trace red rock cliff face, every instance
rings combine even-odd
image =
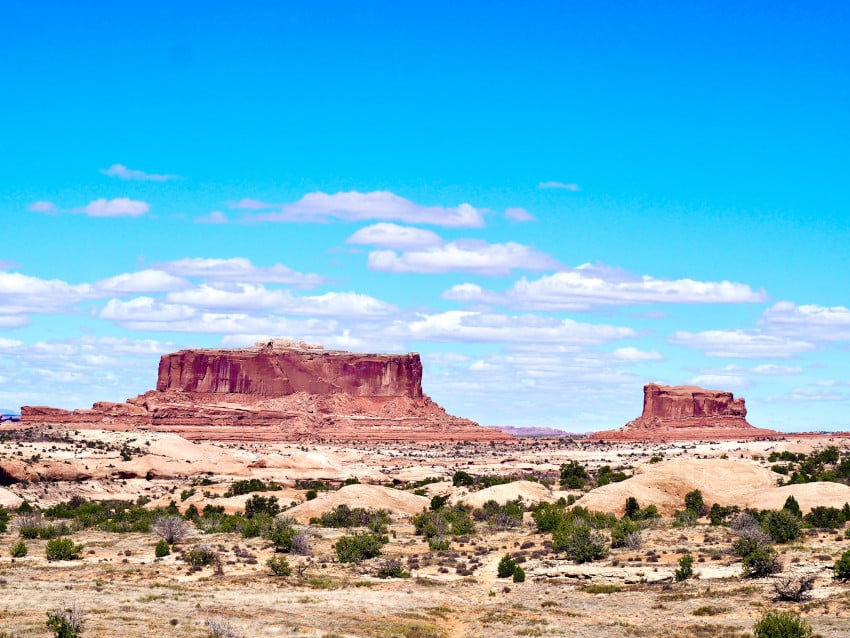
[[[641,416],[617,430],[597,432],[591,438],[599,440],[619,440],[644,441],[734,439],[770,438],[782,436],[778,432],[754,427],[746,421],[747,412],[744,398],[735,398],[731,392],[706,390],[695,386],[664,386],[656,384],[644,385],[644,402]]]
[[[644,404],[641,419],[684,419],[692,417],[746,417],[747,412],[744,398],[735,399],[731,392],[705,390],[695,386],[662,386],[655,384],[644,385]]]
[[[310,350],[278,349],[271,346],[250,351],[240,350],[186,350],[162,356],[159,366],[157,392],[170,391],[278,396],[284,396],[301,392],[320,395],[343,393],[355,396],[371,396],[421,398],[422,366],[418,354],[390,355],[361,355],[345,352]]]
[[[384,355],[328,351],[319,346],[272,340],[244,350],[186,350],[161,357],[156,389],[120,404],[97,402],[91,410],[68,411],[36,406],[22,406],[22,424],[65,423],[80,427],[121,429],[140,428],[177,432],[188,438],[231,440],[303,440],[307,439],[360,440],[483,440],[510,439],[510,435],[446,413],[421,390],[422,366],[418,354]]]

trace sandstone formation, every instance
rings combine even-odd
[[[616,441],[658,441],[744,439],[782,437],[780,433],[770,430],[753,427],[746,419],[747,412],[743,398],[735,398],[731,392],[707,390],[694,386],[664,386],[656,384],[644,385],[643,414],[617,430],[596,432],[590,438],[595,440]]]
[[[215,440],[490,440],[511,439],[509,435],[448,414],[421,391],[422,366],[418,353],[397,355],[365,354],[326,350],[319,346],[284,340],[270,340],[242,350],[184,350],[161,357],[156,389],[122,403],[96,402],[90,410],[64,410],[41,406],[22,406],[22,424],[59,424],[117,430],[144,429],[176,432],[187,438]]]

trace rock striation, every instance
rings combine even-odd
[[[176,432],[187,438],[214,440],[484,440],[511,439],[510,435],[446,413],[422,391],[422,365],[418,354],[365,354],[328,350],[319,346],[285,340],[268,340],[246,349],[185,350],[165,355],[160,360],[156,389],[122,403],[98,402],[89,410],[64,410],[42,406],[22,406],[22,424],[58,424],[109,429],[144,429]]]
[[[617,441],[656,441],[779,438],[781,434],[772,430],[756,428],[746,420],[747,412],[744,398],[735,398],[731,392],[708,390],[695,386],[666,386],[648,383],[644,388],[643,410],[641,416],[619,429],[594,433],[590,438],[594,440]]]

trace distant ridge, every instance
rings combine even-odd
[[[519,427],[515,426],[485,426],[510,434],[515,437],[536,438],[567,437],[565,438],[580,438],[588,436],[588,434],[570,432],[550,427],[534,426]]]

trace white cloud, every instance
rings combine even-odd
[[[577,184],[573,183],[567,183],[559,181],[545,181],[538,184],[538,189],[558,189],[567,190],[572,192],[576,192],[581,190]]]
[[[54,203],[47,201],[36,201],[28,206],[28,209],[33,212],[46,213],[48,214],[57,212],[58,209]]]
[[[635,337],[636,333],[630,328],[610,325],[582,323],[567,319],[562,320],[532,315],[513,316],[500,314],[463,311],[450,311],[440,314],[422,315],[417,319],[407,323],[397,322],[389,329],[391,333],[402,335],[411,340],[516,343],[551,343],[597,345],[624,338]]]
[[[742,390],[750,387],[751,383],[747,378],[739,375],[706,374],[694,377],[690,379],[689,383],[706,389],[725,390]]]
[[[359,229],[347,239],[345,243],[374,245],[387,248],[400,249],[418,248],[439,245],[444,243],[442,238],[434,232],[417,228],[388,223],[378,223]]]
[[[809,342],[763,334],[757,331],[738,330],[715,330],[693,333],[682,331],[676,331],[668,341],[674,344],[700,350],[708,357],[748,358],[786,358],[797,354],[814,350],[816,345]]]
[[[224,310],[248,312],[252,311],[267,310],[282,314],[347,317],[379,317],[395,314],[399,311],[395,306],[369,296],[352,292],[330,292],[315,296],[295,296],[290,291],[278,290],[270,290],[259,284],[236,284],[228,287],[214,286],[205,284],[196,288],[169,294],[167,298],[168,303],[182,304],[196,308],[218,311]]]
[[[89,284],[71,285],[64,281],[55,279],[46,280],[17,273],[0,272],[0,315],[17,315],[37,312],[54,313],[65,311],[68,306],[95,296],[93,289]]]
[[[295,203],[283,205],[279,212],[253,214],[250,218],[259,221],[292,222],[325,222],[335,219],[349,222],[371,220],[381,220],[428,224],[451,227],[484,227],[484,216],[489,210],[477,209],[466,203],[451,207],[420,205],[388,191],[375,191],[367,193],[351,191],[331,194],[320,192],[308,193]],[[255,200],[242,200],[240,207],[249,209]]]
[[[447,244],[399,253],[386,250],[369,252],[368,267],[375,271],[403,273],[427,273],[466,272],[484,275],[504,275],[515,269],[542,270],[557,267],[557,262],[549,256],[528,246],[512,242],[501,244],[491,244],[478,240],[458,240]]]
[[[212,281],[222,282],[226,281],[264,283],[276,283],[289,284],[300,287],[309,287],[319,285],[325,281],[323,277],[317,274],[297,272],[281,264],[276,264],[269,267],[257,267],[248,259],[240,257],[226,259],[216,258],[186,258],[156,265],[157,268],[174,275],[186,277],[197,277]]]
[[[94,285],[96,289],[108,294],[121,293],[149,293],[182,290],[192,286],[184,279],[156,269],[147,269],[131,273],[122,274],[98,281]]]
[[[524,277],[518,281],[509,289],[501,293],[481,289],[469,284],[460,284],[443,293],[444,298],[465,302],[499,303],[506,306],[534,310],[586,310],[596,306],[662,303],[743,303],[765,301],[765,292],[754,292],[748,285],[726,281],[716,282],[706,282],[689,279],[669,280],[656,278],[646,275],[639,277],[602,265],[584,264],[575,268],[544,276],[539,279],[530,281]]]
[[[758,365],[748,370],[749,373],[765,376],[790,376],[800,374],[802,374],[803,370],[800,366],[786,366],[774,364],[764,364],[762,365]]]
[[[642,351],[634,347],[625,347],[616,349],[613,352],[614,358],[620,361],[627,362],[636,362],[659,361],[665,359],[661,354],[654,350],[648,351]]]
[[[524,208],[513,207],[515,208],[509,208],[505,210],[504,217],[512,221],[520,223],[525,222],[535,221],[536,217]]]
[[[809,339],[817,341],[837,341],[850,340],[850,308],[843,306],[797,305],[791,302],[779,302],[766,310],[760,323],[766,332]]]
[[[102,174],[123,180],[144,181],[164,182],[172,180],[179,179],[180,176],[172,174],[162,174],[148,173],[140,170],[130,169],[122,164],[114,164],[108,168],[100,171]]]
[[[220,211],[213,211],[208,215],[195,218],[195,223],[221,224],[225,224],[229,221],[225,214]]]
[[[116,198],[109,200],[102,198],[93,201],[84,207],[73,209],[77,212],[82,212],[91,217],[137,217],[143,215],[148,212],[149,206],[147,203],[127,198]]]

